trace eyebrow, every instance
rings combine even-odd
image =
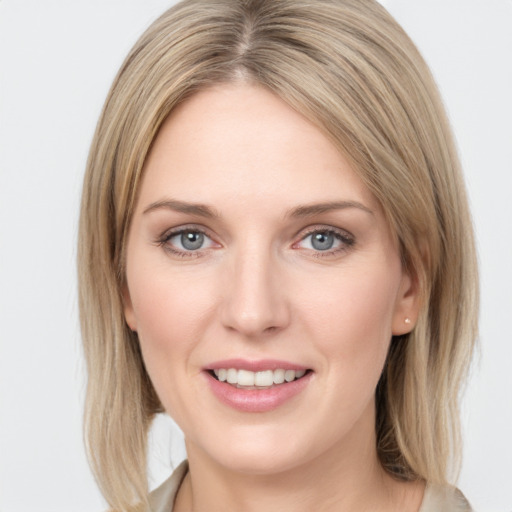
[[[374,212],[363,204],[356,201],[332,201],[330,202],[320,203],[308,205],[301,205],[292,209],[287,212],[286,217],[299,218],[309,217],[312,216],[337,210],[341,210],[351,208],[357,208],[374,216]]]
[[[285,217],[298,218],[304,218],[332,211],[352,208],[356,208],[373,215],[375,213],[363,204],[356,201],[332,201],[330,202],[318,203],[307,205],[300,205],[286,212]],[[170,199],[153,202],[143,211],[143,215],[159,209],[168,209],[182,213],[194,215],[206,218],[219,218],[220,216],[214,209],[204,204],[187,202]]]
[[[150,204],[142,213],[145,214],[160,209],[168,209],[182,213],[195,215],[206,218],[216,218],[220,216],[210,207],[206,205],[198,203],[192,203],[169,199],[170,200],[161,200]]]

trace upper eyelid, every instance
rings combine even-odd
[[[313,225],[302,229],[298,231],[294,238],[300,237],[300,240],[314,233],[319,232],[329,232],[341,235],[345,235],[346,238],[355,239],[354,235],[349,231],[345,229],[336,227],[329,225]]]
[[[207,236],[213,239],[211,232],[209,229],[203,226],[195,224],[184,224],[186,225],[181,225],[173,228],[169,228],[163,231],[159,238],[162,239],[168,239],[187,231],[194,232],[198,232]]]

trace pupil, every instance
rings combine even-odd
[[[202,233],[194,232],[186,232],[181,234],[181,242],[184,248],[188,250],[196,250],[200,248],[203,244],[204,239],[204,235]]]
[[[327,233],[315,233],[312,238],[312,245],[314,249],[319,250],[327,250],[333,247],[334,242],[334,238],[333,234]]]

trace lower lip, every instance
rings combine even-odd
[[[304,390],[311,380],[312,371],[301,378],[291,382],[278,385],[266,389],[256,390],[240,389],[224,382],[220,382],[209,373],[205,372],[209,386],[216,397],[223,403],[237,410],[244,412],[265,412],[273,410],[290,400]]]

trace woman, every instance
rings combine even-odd
[[[251,510],[264,507],[270,510],[471,510],[461,494],[447,484],[458,464],[458,394],[468,367],[476,334],[477,280],[471,225],[462,178],[445,114],[430,73],[410,39],[380,5],[371,1],[192,0],[179,3],[153,24],[134,47],[113,83],[92,146],[83,190],[79,256],[81,324],[89,373],[86,425],[92,466],[103,493],[114,510]],[[145,471],[147,432],[155,413],[166,411],[184,431],[188,461],[149,498]]]

